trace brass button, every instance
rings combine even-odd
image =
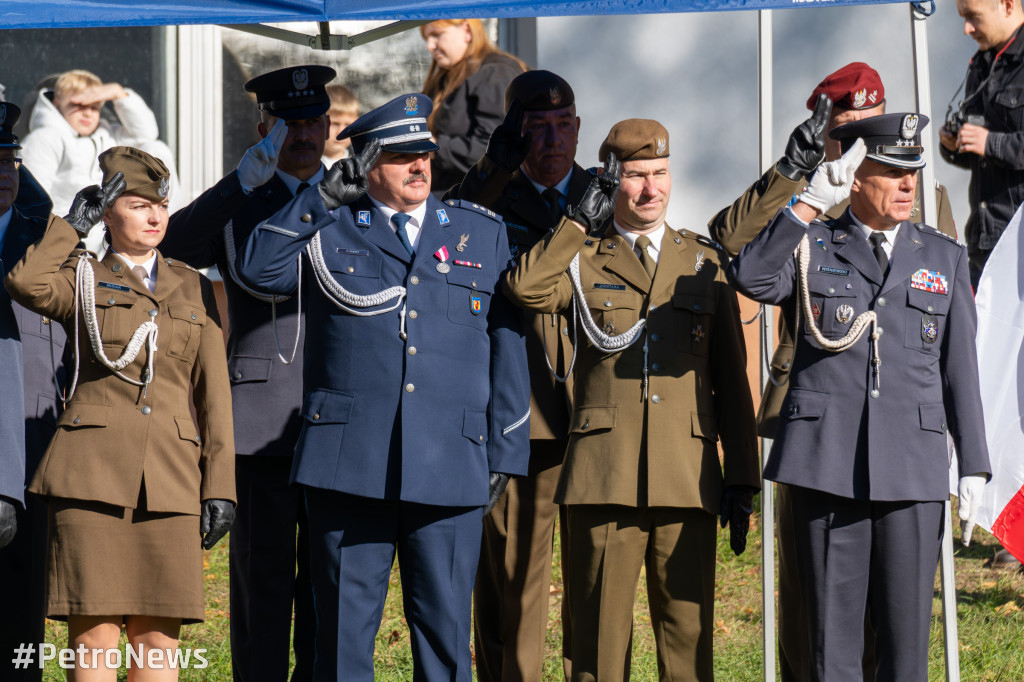
[[[143,415],[149,415],[152,411],[150,406],[147,405],[142,407],[141,411]]]
[[[411,347],[408,349],[408,353],[411,357],[412,356],[416,355],[417,351],[416,347]]]
[[[50,325],[51,322],[50,318],[46,317],[42,317],[42,323],[45,325]]]
[[[73,423],[76,424],[80,423],[80,419],[79,417],[75,417],[73,420]]]
[[[350,266],[346,268],[348,273],[353,273],[354,271],[354,267]]]
[[[656,404],[661,402],[660,401],[660,397],[658,394],[654,394],[651,398],[651,402]]]
[[[109,299],[108,300],[108,305],[113,305],[116,303],[115,299],[111,298]]]
[[[317,411],[317,413],[314,413],[313,418],[314,421],[318,421],[320,419],[320,415]]]
[[[482,442],[484,441],[484,437],[483,435],[479,435],[478,438],[479,441]]]
[[[303,214],[300,218],[302,222],[307,223],[311,222],[312,217],[311,216],[311,215],[307,213],[308,214]]]
[[[416,276],[411,276],[409,282],[413,285],[417,285],[419,282],[419,278]]]
[[[410,393],[414,392],[415,388],[414,384],[410,383],[405,386],[405,388],[406,392]]]
[[[412,319],[416,319],[418,315],[418,314],[416,310],[413,310],[409,311],[408,316]]]

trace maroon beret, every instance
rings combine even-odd
[[[814,90],[807,102],[807,108],[812,111],[820,93],[825,93],[832,101],[834,107],[850,110],[865,109],[877,106],[884,102],[884,88],[880,76],[873,68],[862,62],[853,62],[841,68],[823,79]]]

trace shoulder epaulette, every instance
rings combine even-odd
[[[683,238],[687,238],[696,241],[704,246],[710,247],[718,251],[725,253],[725,249],[716,241],[700,233],[692,232],[681,228],[676,230]]]
[[[965,247],[965,244],[957,239],[946,234],[931,226],[924,223],[914,223],[914,226],[922,233],[940,237],[961,247]]]
[[[465,200],[450,199],[442,203],[450,207],[467,209],[486,216],[499,223],[503,222],[502,217],[493,211],[476,203]]]
[[[165,258],[164,261],[167,265],[174,267],[179,267],[187,269],[197,273],[201,274],[200,271],[184,262],[183,261],[169,258]]]

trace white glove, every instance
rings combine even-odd
[[[854,179],[854,174],[866,155],[866,146],[862,139],[858,139],[840,159],[821,164],[811,178],[808,186],[798,199],[822,213],[826,213],[830,209],[848,199]]]
[[[279,153],[284,143],[287,133],[287,125],[283,119],[279,119],[266,137],[246,151],[237,167],[237,174],[243,190],[247,193],[269,181],[276,171]]]
[[[976,520],[978,509],[981,505],[983,488],[987,481],[985,476],[979,475],[964,475],[959,480],[958,487],[959,509],[958,514],[961,521],[962,541],[965,546],[970,546],[971,537]]]

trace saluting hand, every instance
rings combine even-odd
[[[485,155],[496,164],[510,173],[515,172],[525,160],[530,150],[531,138],[529,133],[523,131],[524,107],[520,100],[513,99],[502,123],[494,129],[490,137]]]
[[[620,181],[619,177],[620,165],[614,153],[609,152],[602,172],[596,173],[593,168],[589,171],[594,175],[580,202],[575,208],[568,206],[567,213],[569,218],[583,227],[585,232],[593,236],[598,235],[599,231],[614,212]]]
[[[794,129],[787,143],[785,153],[776,166],[779,173],[794,181],[811,175],[824,158],[826,128],[830,117],[832,102],[826,94],[821,93],[817,99],[813,113],[810,117]]]
[[[279,154],[283,146],[288,131],[286,122],[279,118],[269,133],[258,143],[247,150],[238,165],[236,171],[242,188],[248,192],[270,181],[276,171]]]
[[[117,172],[103,188],[98,185],[92,185],[81,190],[76,194],[68,213],[64,218],[80,235],[86,236],[94,225],[100,220],[107,209],[123,192],[126,186],[123,173]]]
[[[203,536],[202,543],[203,549],[210,550],[229,531],[233,523],[235,512],[235,504],[227,500],[217,499],[207,499],[202,502],[202,508],[200,520],[200,532]]]
[[[0,549],[9,544],[15,536],[17,528],[16,511],[14,504],[0,497]]]
[[[730,545],[736,557],[741,555],[745,550],[750,518],[752,511],[752,505],[753,497],[756,491],[751,487],[739,485],[725,487],[722,493],[720,507],[720,522],[722,527],[730,526]]]
[[[318,186],[325,208],[332,210],[355,201],[368,190],[367,176],[381,154],[381,143],[375,138],[355,157],[341,159],[328,171]]]
[[[800,196],[799,201],[813,208],[820,213],[824,213],[848,199],[853,185],[855,172],[866,156],[866,146],[863,139],[858,138],[846,153],[838,160],[827,162],[819,166],[812,177],[808,186]]]

